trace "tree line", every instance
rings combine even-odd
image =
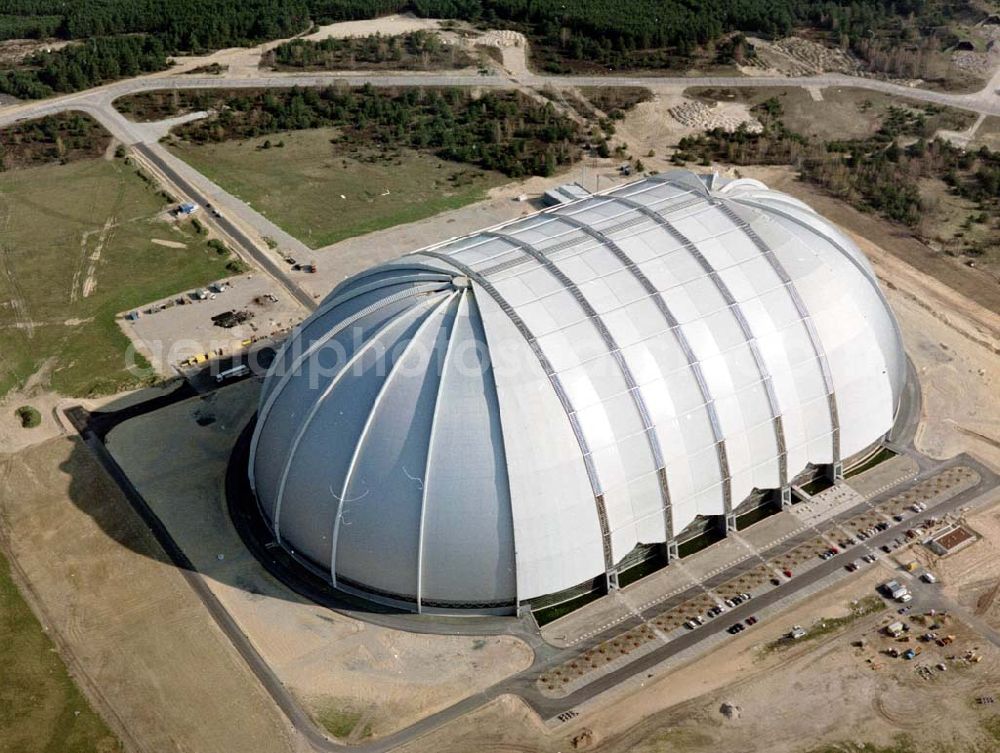
[[[514,91],[487,92],[477,97],[464,88],[410,88],[394,90],[381,88],[333,86],[321,88],[257,91],[148,92],[123,99],[124,109],[141,112],[150,108],[159,112],[172,111],[162,100],[167,97],[175,110],[195,108],[213,110],[214,116],[175,127],[173,136],[196,144],[257,137],[285,131],[326,127],[338,128],[336,142],[340,146],[389,149],[401,147],[430,151],[442,158],[501,172],[514,178],[553,174],[559,167],[577,161],[590,134],[579,123],[559,113],[550,102],[543,103]]]
[[[298,33],[307,28],[312,11],[307,0],[67,0],[57,3],[46,0],[0,0],[0,39],[23,37],[36,38],[53,37],[72,40],[128,34],[147,34],[157,37],[169,52],[188,51],[204,51],[223,47],[247,45]]]
[[[359,69],[385,67],[423,70],[439,68],[459,68],[474,65],[477,60],[460,48],[444,42],[438,34],[423,29],[399,35],[383,35],[378,33],[366,36],[342,38],[329,37],[318,41],[295,39],[281,44],[265,54],[262,64],[278,68],[305,69]]]
[[[37,52],[28,59],[28,68],[0,71],[0,92],[24,99],[42,98],[57,93],[74,92],[124,77],[128,77],[164,69],[167,64],[166,48],[156,37],[131,35],[115,37],[100,37],[54,51]]]
[[[716,160],[739,165],[762,164],[788,164],[798,168],[801,177],[862,210],[875,212],[891,220],[913,227],[920,225],[928,210],[928,199],[920,190],[921,179],[940,180],[956,195],[976,204],[980,213],[974,216],[977,223],[993,222],[1000,212],[1000,152],[984,147],[974,151],[965,150],[941,139],[930,138],[935,129],[931,118],[941,115],[940,109],[930,104],[918,109],[890,105],[876,133],[867,138],[836,140],[811,140],[788,129],[782,121],[783,109],[778,98],[771,98],[750,109],[764,127],[762,131],[752,134],[744,125],[733,132],[716,129],[680,140],[672,161],[681,164],[695,160],[706,166]],[[970,244],[962,252],[974,256],[983,253],[981,245]]]
[[[421,16],[450,18],[523,31],[530,36],[537,64],[550,71],[564,72],[579,68],[665,68],[686,60],[695,50],[736,30],[772,36],[786,35],[799,25],[825,30],[835,43],[846,45],[884,69],[905,65],[893,51],[942,28],[964,4],[941,0],[634,0],[623,6],[620,0],[317,0],[66,0],[58,4],[45,0],[0,0],[0,39],[26,37],[90,40],[112,54],[129,56],[129,45],[119,47],[103,38],[134,34],[154,38],[167,54],[206,51],[229,46],[243,46],[270,39],[293,36],[315,23],[373,17],[390,12],[411,11]],[[36,74],[45,65],[67,69],[65,77],[83,87],[106,79],[88,77],[85,62],[69,47],[24,61],[17,75],[7,72],[3,91],[25,97],[44,96],[53,87]],[[128,75],[129,61],[121,60],[118,75]]]

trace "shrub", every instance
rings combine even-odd
[[[229,250],[225,244],[220,240],[214,238],[207,241],[208,247],[212,249],[221,256],[229,255]]]
[[[39,426],[41,422],[41,416],[38,410],[31,406],[26,405],[20,407],[15,410],[15,414],[20,420],[23,428],[33,428]]]

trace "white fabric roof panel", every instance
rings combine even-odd
[[[876,441],[892,427],[906,363],[897,326],[863,256],[851,241],[804,205],[752,181],[707,181],[679,170],[418,252],[345,281],[288,341],[265,385],[252,450],[251,476],[265,517],[281,534],[281,543],[376,599],[428,609],[499,609],[588,582],[624,559],[636,545],[667,542],[701,515],[724,515],[755,489],[776,488],[811,464],[831,463]],[[328,355],[301,357],[311,343],[342,342],[344,354],[374,338],[373,352],[400,340],[439,342],[446,355],[416,361],[416,369],[339,376]],[[325,562],[322,553],[344,501],[318,493],[324,486],[374,498]]]

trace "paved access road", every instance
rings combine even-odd
[[[562,699],[542,696],[535,682],[543,672],[640,623],[638,616],[569,648],[557,649],[543,642],[537,634],[524,634],[521,624],[511,619],[509,631],[525,639],[535,652],[533,666],[390,735],[352,747],[368,753],[384,753],[477,709],[502,694],[520,695],[543,719],[551,719],[613,688],[640,673],[647,672],[679,654],[725,638],[723,632],[730,624],[809,589],[861,554],[861,549],[875,549],[897,536],[908,525],[905,521],[796,576],[791,580],[727,612],[697,629],[679,636],[630,663],[597,678]],[[77,409],[66,412],[86,443],[115,481],[208,610],[289,721],[314,750],[330,753],[343,749],[343,745],[328,738],[309,717],[254,648],[246,636],[203,579],[105,447],[101,435],[120,418],[114,414],[92,417]],[[926,510],[939,515],[969,504],[995,485],[995,474],[965,455],[944,463],[924,464],[924,470],[908,484],[914,484],[950,465],[970,465],[983,477],[976,486]],[[736,577],[745,569],[756,567],[758,560],[753,557],[707,579],[702,585],[710,588]],[[806,530],[760,554],[767,560],[817,535],[814,530]],[[701,591],[698,585],[642,612],[645,620]],[[824,530],[870,509],[868,500],[825,521]],[[184,394],[160,397],[164,403],[184,398]],[[141,405],[126,409],[123,415],[144,409]],[[394,627],[408,630],[406,620]],[[882,497],[896,493],[890,489]]]
[[[855,87],[975,112],[981,115],[1000,115],[1000,99],[995,92],[1000,85],[1000,67],[982,91],[966,94],[955,94],[914,88],[875,79],[832,74],[803,77],[690,77],[632,76],[582,77],[527,74],[514,77],[456,72],[439,74],[387,73],[368,75],[333,73],[262,73],[258,76],[236,78],[157,74],[117,82],[86,91],[35,102],[27,102],[0,108],[0,127],[22,120],[73,110],[89,113],[122,143],[133,146],[140,155],[192,201],[221,209],[222,218],[206,213],[206,222],[215,226],[238,246],[242,256],[253,260],[309,311],[315,310],[316,300],[278,255],[266,247],[262,239],[272,238],[285,253],[302,260],[311,260],[313,250],[159,145],[164,125],[131,122],[113,107],[114,99],[134,93],[166,89],[318,87],[332,84],[421,87],[464,86],[508,88],[553,86],[559,88],[578,86],[644,86],[659,91],[681,91],[692,86],[723,87]]]
[[[173,162],[177,158],[172,158],[167,151],[158,145],[151,145],[140,143],[135,145],[135,149],[143,158],[156,167],[171,183],[179,188],[193,201],[206,209],[211,216],[210,221],[214,223],[267,273],[286,289],[289,294],[310,311],[316,308],[316,301],[298,285],[285,269],[223,214],[215,209],[205,194],[180,175]]]
[[[513,77],[460,74],[392,74],[369,75],[264,73],[248,78],[177,76],[154,74],[52,99],[0,108],[0,127],[22,120],[73,110],[89,113],[121,142],[134,147],[138,155],[196,203],[220,208],[221,218],[206,212],[205,220],[217,227],[310,311],[316,303],[279,259],[252,238],[250,232],[277,240],[284,251],[309,259],[310,249],[163,148],[158,142],[163,130],[155,124],[133,123],[111,106],[116,97],[156,89],[316,87],[334,84],[388,86],[564,87],[579,86],[645,86],[657,91],[680,91],[693,86],[726,87],[854,87],[989,115],[1000,115],[1000,69],[984,89],[972,94],[952,94],[913,88],[871,79],[829,74],[810,77],[681,77],[631,76],[579,77],[527,75]],[[542,671],[628,627],[628,622],[570,649],[558,652],[534,637],[527,638],[537,654],[533,667],[389,736],[355,747],[373,753],[389,750],[480,707],[484,703],[508,692],[523,696],[543,717],[552,717],[710,638],[716,638],[731,622],[812,585],[841,567],[847,558],[837,557],[794,578],[791,582],[726,613],[731,619],[720,619],[668,643],[623,668],[601,677],[562,700],[543,697],[533,684]],[[296,729],[314,749],[333,752],[344,747],[325,737],[281,684],[176,545],[114,461],[97,435],[78,425],[89,447],[107,468],[187,578],[212,615]],[[934,508],[943,512],[967,503],[983,485]],[[873,546],[899,533],[892,529],[868,542]],[[730,570],[716,577],[726,579],[736,574]]]

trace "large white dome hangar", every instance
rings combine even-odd
[[[617,575],[654,552],[676,554],[677,542],[702,530],[707,520],[733,527],[735,515],[816,470],[838,476],[844,463],[878,445],[893,427],[906,377],[906,363],[897,324],[868,262],[850,239],[804,204],[754,181],[673,171],[402,257],[345,280],[287,340],[265,380],[250,451],[249,477],[262,514],[279,545],[337,589],[407,610],[510,614],[522,606],[556,602],[596,587],[615,587]]]

